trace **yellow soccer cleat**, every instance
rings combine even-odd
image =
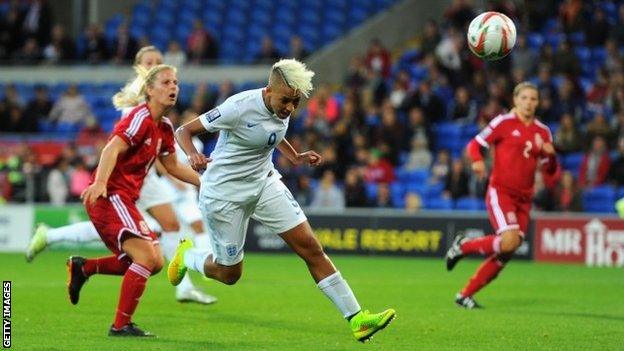
[[[192,241],[186,239],[182,239],[180,243],[176,250],[175,255],[169,263],[168,267],[167,274],[169,280],[172,285],[177,286],[181,282],[187,271],[187,268],[184,263],[184,253],[189,249],[193,247]]]
[[[388,309],[380,313],[372,314],[368,311],[361,311],[350,319],[350,324],[354,337],[361,342],[366,342],[377,332],[383,329],[395,318],[396,314],[395,309]]]

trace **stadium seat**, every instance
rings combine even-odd
[[[455,205],[455,209],[460,210],[477,211],[482,209],[482,206],[483,200],[470,197],[464,197],[457,200],[456,199]]]
[[[452,210],[453,206],[453,204],[452,200],[447,199],[443,198],[429,198],[425,199],[425,208],[433,210]]]
[[[562,164],[564,169],[567,170],[574,171],[578,171],[580,167],[584,154],[582,153],[572,153],[562,157]]]
[[[378,188],[378,184],[374,183],[365,183],[366,195],[367,199],[370,201],[376,200]]]

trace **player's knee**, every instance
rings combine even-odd
[[[154,258],[152,271],[152,275],[154,275],[161,271],[164,266],[164,260],[162,256],[157,256],[155,257]]]
[[[518,230],[513,230],[502,233],[502,239],[500,245],[500,252],[503,254],[509,254],[515,252],[520,246],[522,242],[522,238]]]

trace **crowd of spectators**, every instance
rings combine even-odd
[[[481,128],[493,118],[511,107],[511,92],[516,83],[526,80],[534,81],[540,90],[539,118],[551,127],[560,159],[573,155],[581,155],[575,167],[564,170],[558,183],[546,184],[537,173],[535,206],[541,210],[583,211],[582,193],[586,189],[606,184],[624,187],[624,62],[619,48],[624,47],[624,5],[619,7],[619,18],[609,22],[599,3],[587,4],[577,0],[525,2],[522,9],[510,1],[488,2],[488,9],[504,12],[519,25],[517,45],[509,57],[493,63],[485,63],[471,54],[465,43],[465,26],[477,13],[469,1],[456,0],[446,12],[442,22],[429,20],[418,37],[418,46],[393,55],[379,39],[372,40],[366,50],[351,58],[341,86],[319,86],[291,124],[289,138],[297,150],[316,149],[326,160],[318,169],[291,166],[281,155],[274,161],[300,205],[323,208],[364,207],[402,207],[411,212],[428,207],[431,195],[451,201],[467,198],[483,199],[488,181],[471,175],[469,162],[461,151],[441,147],[435,133],[440,122]],[[50,167],[44,170],[28,161],[31,153],[22,149],[11,160],[0,164],[0,186],[10,184],[12,200],[19,201],[27,197],[19,193],[25,178],[19,169],[46,174],[45,187],[33,197],[37,200],[71,200],[84,183],[84,170],[91,170],[95,164],[98,147],[79,148],[68,146],[80,155],[81,163],[66,152]],[[45,86],[37,90],[36,98],[26,105],[8,85],[0,106],[2,130],[31,131],[38,118],[92,121],[92,113],[72,88],[54,104],[46,97]],[[164,61],[178,65],[203,57],[198,52],[218,50],[199,23],[184,46],[176,42],[170,44]],[[187,107],[181,104],[173,114],[173,119],[194,116],[218,104],[237,91],[231,82],[224,82],[216,92],[199,85]],[[258,61],[272,62],[285,54],[276,51],[269,37],[264,37]],[[604,59],[589,68],[582,57],[585,50],[604,49]],[[547,36],[560,39],[531,46],[533,31],[543,32],[548,28]],[[302,59],[308,54],[296,36],[291,42]],[[424,178],[405,180],[406,174],[425,174]],[[92,59],[98,58],[98,42],[94,40]],[[208,136],[207,145],[214,143],[214,136]],[[120,58],[128,52],[117,51]]]

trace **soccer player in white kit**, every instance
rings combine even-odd
[[[366,341],[375,333],[388,325],[396,314],[392,308],[377,314],[362,311],[352,291],[323,250],[299,205],[282,181],[271,160],[273,151],[276,147],[294,164],[306,163],[315,166],[321,164],[321,157],[315,151],[297,152],[285,138],[290,117],[299,104],[302,96],[308,96],[312,89],[311,79],[315,73],[308,70],[304,64],[294,59],[283,59],[273,65],[266,88],[245,91],[228,98],[224,103],[177,129],[176,134],[177,141],[188,157],[191,166],[198,171],[206,169],[201,178],[199,203],[211,236],[212,250],[193,249],[190,241],[182,241],[168,267],[168,279],[176,286],[189,269],[197,271],[209,277],[229,285],[235,284],[241,278],[244,252],[244,243],[250,216],[257,220],[277,234],[305,261],[312,276],[320,289],[334,304],[348,321],[357,340]],[[219,132],[218,140],[210,160],[196,149],[192,142],[192,136],[207,132]]]
[[[180,223],[173,206],[174,194],[168,186],[163,186],[164,181],[156,173],[155,169],[151,168],[144,181],[137,204],[149,227],[155,232],[161,233],[160,241],[165,258],[170,260],[180,239]],[[90,220],[56,228],[49,228],[45,225],[39,225],[30,241],[26,254],[27,261],[32,261],[35,256],[51,244],[65,241],[82,243],[102,240]],[[113,104],[124,116],[134,108],[134,102],[139,93],[142,81],[140,76],[144,76],[150,68],[163,63],[162,53],[155,46],[145,46],[136,53],[134,68],[138,76],[130,82],[119,92],[113,98]],[[217,301],[216,297],[206,294],[195,287],[187,275],[180,287],[176,289],[176,300],[183,302],[195,302],[203,304],[210,304]],[[206,233],[196,231],[197,235],[193,238],[198,246],[207,247],[209,238]],[[157,160],[155,165],[160,166]]]

